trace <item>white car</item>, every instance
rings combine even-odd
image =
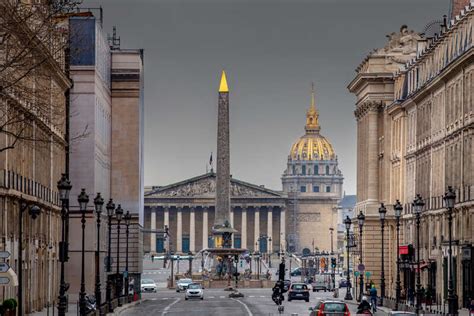
[[[198,298],[202,300],[203,300],[203,290],[202,286],[198,283],[192,283],[188,285],[188,286],[185,293],[185,300],[187,300],[191,298]]]
[[[157,291],[157,287],[155,283],[152,279],[142,279],[141,282],[141,293],[150,292],[156,293]]]
[[[185,278],[177,281],[176,288],[176,292],[178,292],[185,291],[187,288],[189,284],[193,283],[192,279],[186,278]]]

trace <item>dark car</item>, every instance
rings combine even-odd
[[[301,276],[302,270],[299,266],[298,268],[293,269],[290,273],[291,276]]]
[[[289,290],[288,295],[288,301],[297,300],[304,300],[309,303],[309,296],[310,294],[309,289],[307,285],[303,283],[292,283]]]
[[[285,280],[284,281],[284,290],[287,291],[289,290],[291,284],[291,280],[287,279]]]
[[[350,287],[350,284],[347,280],[343,279],[344,280],[340,280],[339,284],[339,288],[343,288],[348,287],[348,284]]]
[[[311,310],[310,316],[350,316],[349,308],[348,308],[347,304],[341,301],[327,300],[322,300],[313,308],[309,308],[310,312]]]

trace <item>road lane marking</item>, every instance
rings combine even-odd
[[[220,296],[220,298],[225,298],[225,296]]]
[[[256,296],[249,296],[249,298],[254,298]]]
[[[209,296],[209,298],[216,298],[213,296]]]
[[[241,301],[237,299],[231,298],[233,300],[238,302],[245,307],[246,310],[248,314],[248,316],[253,316],[253,313],[252,313],[247,305]]]
[[[172,306],[180,301],[180,298],[176,298],[178,299],[174,299],[176,300],[167,306],[165,308],[162,313],[162,316],[168,313],[169,310]]]

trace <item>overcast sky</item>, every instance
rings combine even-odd
[[[355,99],[347,90],[347,85],[355,75],[354,70],[371,49],[385,45],[385,35],[398,30],[402,24],[421,32],[426,24],[448,12],[449,0],[259,0],[110,0],[94,1],[84,0],[84,6],[102,5],[104,12],[104,29],[109,33],[116,24],[122,48],[143,48],[145,52],[145,185],[166,185],[204,173],[211,152],[216,153],[217,113],[217,92],[221,70],[226,69],[230,91],[231,171],[235,178],[281,191],[281,176],[284,169],[291,144],[304,133],[305,112],[310,103],[310,82],[315,81],[317,107],[320,112],[321,133],[331,141],[339,158],[340,166],[345,178],[344,187],[347,194],[356,194],[356,130],[353,112]]]

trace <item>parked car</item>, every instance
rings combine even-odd
[[[348,284],[350,287],[350,283],[346,280],[348,279],[343,279],[339,281],[339,288],[343,288],[348,287]]]
[[[299,267],[295,268],[290,272],[291,277],[292,276],[300,276],[302,272],[302,269]]]
[[[185,294],[185,300],[187,300],[191,298],[198,298],[202,300],[203,300],[204,296],[203,289],[200,283],[190,283],[187,287]]]
[[[341,301],[329,300],[320,300],[314,308],[310,307],[309,309],[311,312],[309,316],[350,316],[350,312],[347,304]]]
[[[307,285],[303,283],[292,283],[289,290],[288,295],[288,301],[297,300],[304,300],[309,303],[309,296],[310,294],[309,289]]]
[[[152,292],[156,293],[157,291],[157,287],[155,283],[152,279],[142,279],[141,282],[141,292]]]
[[[176,293],[177,292],[185,291],[189,285],[189,284],[193,283],[192,279],[186,278],[185,278],[177,281],[176,289]]]

